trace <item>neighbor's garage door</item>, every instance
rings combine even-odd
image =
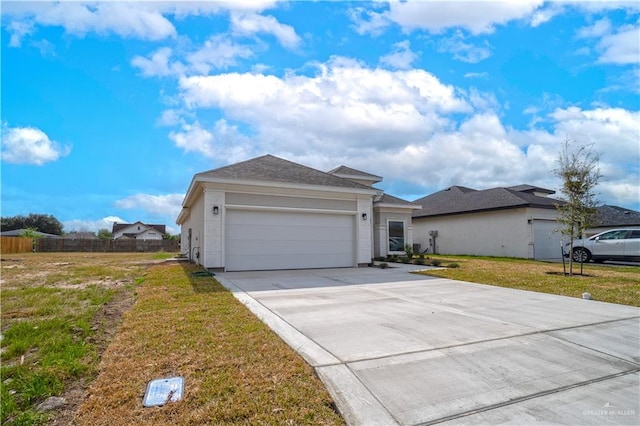
[[[546,220],[534,219],[533,224],[534,246],[534,258],[537,260],[556,260],[561,259],[561,246],[562,234],[556,230],[561,226],[556,221]]]
[[[355,242],[354,215],[338,215],[307,213],[247,211],[240,210],[227,210],[226,221],[226,271],[321,268],[334,267],[354,267]]]

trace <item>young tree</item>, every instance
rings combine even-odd
[[[101,228],[97,233],[98,238],[101,239],[110,239],[113,237],[112,232],[105,228]]]
[[[591,226],[594,215],[596,211],[597,202],[594,190],[601,177],[599,166],[599,154],[593,152],[590,145],[575,146],[575,142],[567,137],[557,158],[558,168],[554,170],[554,174],[563,181],[560,190],[565,203],[556,207],[558,211],[558,220],[563,226],[561,232],[569,237],[570,241],[569,256],[569,273],[573,275],[573,239],[583,234],[585,229]]]

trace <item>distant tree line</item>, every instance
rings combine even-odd
[[[21,229],[25,230],[21,236],[34,238],[38,236],[37,232],[62,236],[67,238],[82,239],[110,239],[114,236],[109,229],[103,228],[94,233],[90,231],[76,231],[64,232],[62,223],[53,215],[31,213],[27,215],[20,215],[8,217],[0,217],[0,231],[8,231]],[[164,239],[169,240],[179,240],[179,236],[175,235],[165,234]]]
[[[20,215],[9,217],[4,217],[0,218],[0,229],[3,231],[8,231],[20,229],[29,229],[49,234],[59,235],[63,235],[63,225],[57,218],[49,214],[36,214],[32,213],[28,215]]]

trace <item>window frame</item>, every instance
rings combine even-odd
[[[406,226],[406,221],[399,219],[387,219],[387,251],[390,253],[400,253],[404,252],[404,248],[407,244],[406,239],[406,235],[407,231]],[[392,221],[394,223],[398,223],[402,224],[402,244],[400,250],[392,250],[391,243],[391,238],[397,238],[399,237],[391,234],[391,225]]]

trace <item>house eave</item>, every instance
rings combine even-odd
[[[374,203],[373,207],[376,208],[397,208],[411,210],[419,210],[422,208],[420,205],[412,204],[403,204],[383,203]]]
[[[344,187],[334,186],[293,183],[270,181],[264,181],[240,179],[227,179],[200,177],[195,181],[198,183],[205,183],[225,185],[240,185],[262,187],[285,189],[297,189],[313,191],[348,193],[353,193],[369,195],[375,195],[380,191],[376,189],[363,187],[363,188]]]

